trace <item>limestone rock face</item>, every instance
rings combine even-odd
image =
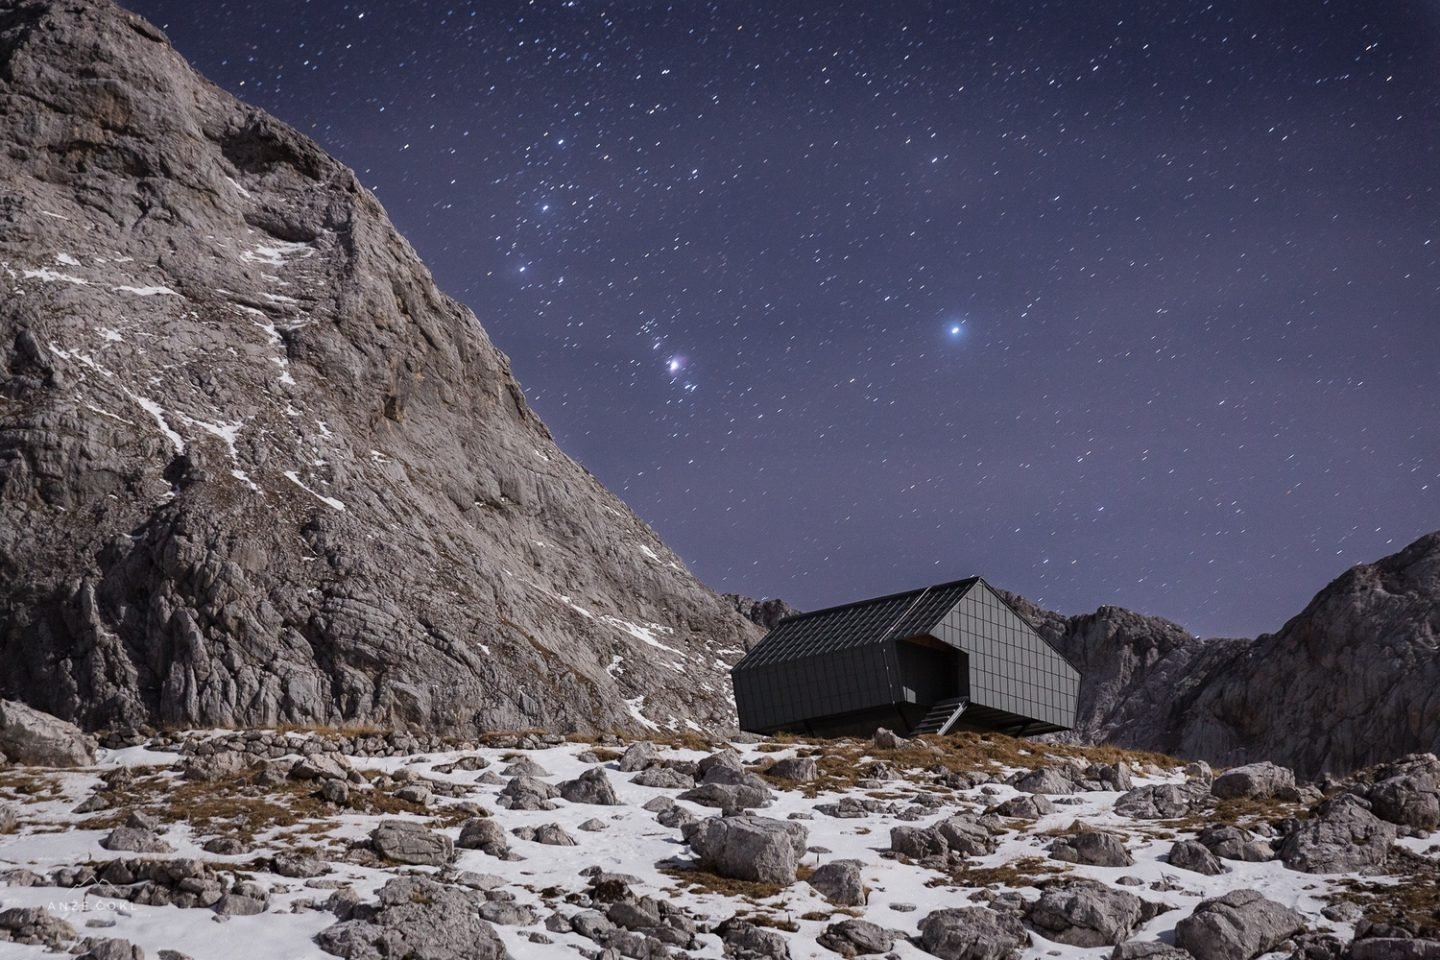
[[[86,726],[147,723],[222,726],[363,722],[465,733],[486,729],[631,730],[689,719],[709,729],[734,724],[725,669],[762,631],[697,581],[643,523],[555,445],[473,314],[444,294],[356,177],[307,138],[198,77],[156,28],[105,0],[17,0],[0,8],[0,562],[0,692]]]
[[[1006,598],[1082,671],[1078,726],[1072,738],[1087,742],[1108,742],[1231,766],[1266,760],[1292,769],[1302,779],[1354,770],[1408,754],[1440,752],[1440,535],[1432,532],[1392,556],[1354,567],[1323,589],[1305,609],[1276,632],[1254,639],[1199,640],[1173,623],[1108,606],[1086,616],[1062,617],[1007,593]]]

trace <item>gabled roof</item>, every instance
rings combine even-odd
[[[733,668],[734,672],[913,636],[929,632],[981,578],[973,577],[965,579],[792,616],[781,621]]]

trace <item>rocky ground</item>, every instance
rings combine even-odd
[[[1150,755],[1036,744],[970,734],[930,741],[672,740],[660,742],[511,733],[464,744],[362,731],[208,732],[112,738],[90,758],[86,744],[44,727],[40,739],[0,741],[10,755],[81,766],[7,765],[0,776],[0,956],[38,957],[57,950],[98,958],[370,957],[822,957],[868,953],[952,958],[1423,958],[1440,956],[1440,842],[1440,760],[1422,755],[1339,782],[1298,785],[1285,769],[1263,763],[1220,773]]]

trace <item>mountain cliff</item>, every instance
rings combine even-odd
[[[1078,725],[1071,737],[1084,742],[1106,742],[1231,765],[1264,759],[1292,767],[1305,776],[1345,772],[1415,752],[1440,752],[1440,533],[1432,533],[1376,563],[1357,565],[1331,583],[1277,632],[1251,640],[1200,640],[1171,622],[1107,606],[1091,614],[1067,617],[1046,611],[1013,594],[1006,597],[1083,672]]]
[[[732,724],[726,667],[761,631],[696,581],[648,528],[555,444],[472,313],[445,295],[357,178],[310,140],[196,75],[158,29],[105,0],[23,0],[0,7],[0,402],[0,692],[91,726],[148,723],[215,725],[378,723],[464,732],[486,727],[580,729]]]

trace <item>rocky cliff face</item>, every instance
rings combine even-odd
[[[1395,555],[1353,568],[1324,589],[1280,631],[1251,640],[1199,640],[1167,621],[1108,606],[1088,615],[1066,617],[1043,610],[1012,594],[1006,597],[1083,672],[1078,727],[1071,736],[1085,742],[1110,742],[1230,765],[1265,759],[1292,767],[1305,776],[1345,772],[1414,752],[1440,752],[1440,532],[1425,536]]]
[[[776,598],[757,599],[739,594],[724,594],[723,598],[746,619],[768,631],[772,629],[783,619],[800,612],[782,599]]]
[[[760,631],[700,584],[627,508],[556,447],[472,313],[437,291],[427,271],[352,173],[303,136],[198,77],[157,29],[105,0],[22,0],[0,7],[0,460],[0,692],[91,726],[143,722],[243,725],[370,722],[463,731],[486,727],[612,728],[733,722],[725,668]]]

